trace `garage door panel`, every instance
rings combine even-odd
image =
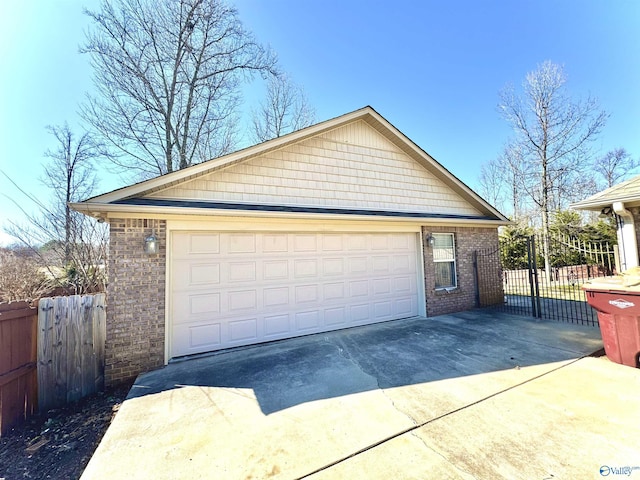
[[[220,305],[220,293],[209,293],[211,294],[189,295],[189,316],[195,316],[205,314],[218,314],[221,312]]]
[[[220,284],[220,266],[218,262],[192,263],[182,261],[174,263],[173,273],[175,281],[180,285],[187,287],[211,286]]]
[[[309,303],[317,303],[319,300],[319,289],[318,285],[315,284],[311,285],[306,285],[296,286],[294,290],[295,292],[295,305],[299,305]]]
[[[195,233],[193,234],[184,234],[184,241],[177,242],[173,251],[174,256],[204,255],[209,254],[220,254],[220,234],[216,233]]]
[[[393,300],[385,300],[387,301],[375,302],[373,305],[374,318],[379,321],[388,320],[392,318],[393,308]]]
[[[418,313],[415,311],[414,300],[412,297],[406,297],[404,298],[399,298],[394,301],[394,313],[399,316],[403,317],[416,315]]]
[[[175,232],[172,236],[170,280],[171,284],[170,353],[172,357],[284,338],[417,315],[418,311],[418,256],[416,234],[325,233]]]
[[[291,316],[288,314],[280,314],[278,315],[268,315],[264,317],[264,335],[266,339],[271,339],[275,337],[282,338],[286,336],[292,330],[291,323]]]
[[[232,291],[228,292],[228,312],[232,313],[241,311],[254,310],[258,307],[257,296],[256,290],[244,290],[240,291]]]
[[[362,304],[357,304],[349,306],[349,316],[351,320],[351,323],[359,323],[368,320],[370,317],[369,309],[370,310],[370,303],[364,303]]]
[[[295,314],[295,322],[296,330],[300,332],[309,333],[319,332],[321,326],[320,321],[321,316],[319,310],[312,310],[310,311],[299,312]]]
[[[347,244],[347,250],[354,252],[363,251],[367,250],[367,234],[352,234],[347,236],[346,240]]]
[[[324,234],[322,237],[322,250],[325,252],[339,252],[344,250],[344,239],[343,235],[332,235]]]
[[[339,328],[342,326],[346,326],[347,322],[347,309],[343,305],[338,307],[328,308],[324,311],[325,326],[332,328]]]
[[[262,249],[263,253],[285,253],[289,250],[288,241],[288,234],[264,234],[262,237]]]
[[[388,274],[390,271],[390,260],[388,256],[374,256],[372,260],[373,260],[372,266],[372,270],[374,274]]]
[[[221,325],[218,323],[210,323],[201,325],[189,326],[190,347],[193,348],[216,346],[221,345]]]
[[[369,280],[358,280],[349,282],[349,287],[350,297],[354,298],[363,296],[368,297],[369,295]]]
[[[380,278],[371,280],[373,292],[374,296],[383,295],[387,295],[391,293],[391,279],[387,278]]]
[[[373,250],[389,250],[389,236],[382,234],[373,236],[370,243]]]
[[[415,273],[416,269],[415,260],[413,257],[408,254],[403,255],[394,255],[392,258],[392,262],[393,272],[408,272]]]
[[[226,275],[228,282],[234,283],[245,282],[255,282],[257,279],[257,267],[256,262],[229,262],[226,270],[228,275]]]
[[[289,303],[289,294],[290,288],[287,286],[283,287],[279,287],[265,288],[263,291],[263,308],[278,307],[288,307]]]
[[[318,273],[318,259],[294,259],[294,278],[297,279],[313,278],[317,277]]]
[[[256,246],[256,238],[255,234],[245,234],[233,233],[228,235],[228,240],[226,243],[226,251],[230,254],[253,254],[257,253]]]
[[[359,256],[353,257],[348,258],[348,267],[349,265],[348,274],[351,275],[362,274],[366,274],[368,269],[368,258],[363,256]]]
[[[410,292],[415,291],[415,277],[405,276],[407,277],[396,277],[392,279],[392,292],[396,294],[405,294]]]
[[[345,301],[345,282],[338,282],[336,283],[328,283],[323,285],[323,301]]]
[[[187,324],[174,326],[174,333],[172,341],[174,351],[185,352],[181,355],[193,354],[222,348],[223,344],[222,339],[222,327],[219,322],[205,322],[201,323]]]
[[[174,324],[188,323],[201,321],[212,317],[218,315],[222,312],[222,296],[220,292],[194,293],[189,294],[184,292],[173,295],[172,306],[172,316]]]
[[[340,276],[344,275],[344,263],[345,263],[343,258],[323,258],[322,261],[322,274],[325,276]]]
[[[390,248],[394,251],[398,251],[402,250],[409,251],[415,251],[415,244],[416,246],[415,236],[397,235],[391,235],[391,241]]]
[[[293,238],[293,253],[317,252],[317,235],[313,234],[295,234]]]
[[[234,343],[255,343],[258,339],[258,317],[229,321],[228,326],[229,342]]]
[[[284,259],[285,260],[275,260],[265,261],[263,264],[263,280],[285,280],[289,278],[289,264],[288,260]]]

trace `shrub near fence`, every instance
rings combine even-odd
[[[37,351],[36,347],[37,329],[37,309],[26,302],[0,303],[0,436],[5,433],[12,427],[32,414],[36,410],[37,394],[37,382],[36,367]]]

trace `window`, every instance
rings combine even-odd
[[[453,288],[457,287],[455,261],[455,250],[454,235],[450,233],[432,233],[433,241],[433,256],[435,267],[435,285],[436,289]]]

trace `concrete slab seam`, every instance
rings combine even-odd
[[[484,402],[498,396],[527,384],[574,364],[584,359],[592,356],[594,354],[588,354],[578,358],[521,382],[487,396],[468,404],[423,422],[399,431],[396,433],[360,449],[346,456],[334,461],[311,472],[296,478],[296,480],[301,480],[309,478],[313,475],[329,469],[348,460],[408,433],[414,432],[420,428]]]

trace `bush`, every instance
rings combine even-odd
[[[38,298],[53,288],[53,283],[40,267],[38,262],[38,258],[27,249],[12,249],[0,248],[0,301],[2,302],[26,300],[30,301]]]

